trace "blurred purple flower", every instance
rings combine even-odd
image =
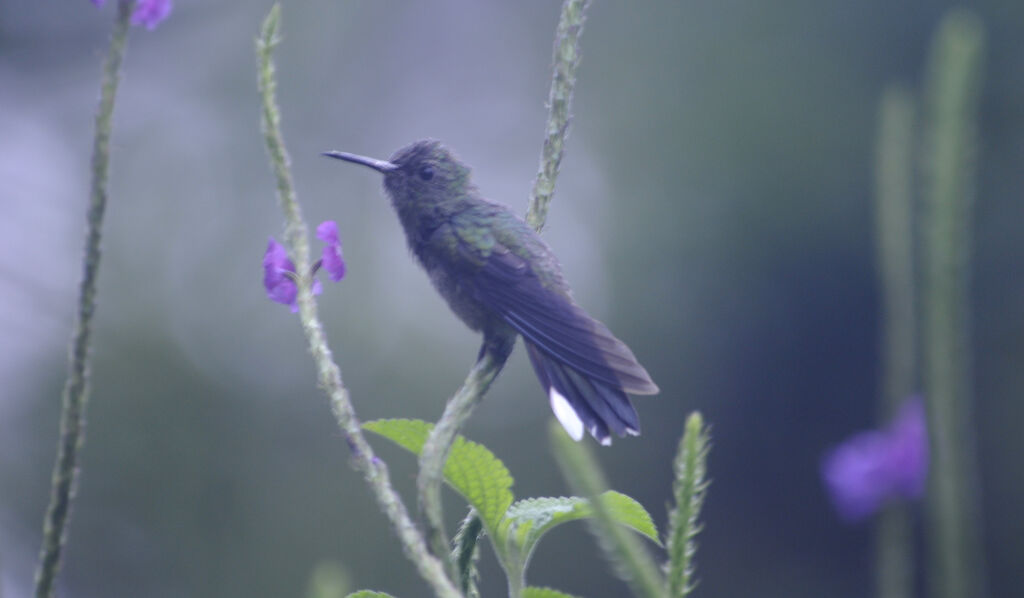
[[[137,0],[132,15],[132,24],[145,26],[147,29],[152,30],[169,15],[172,9],[172,0]],[[95,6],[101,7],[105,4],[105,0],[90,0]]]
[[[152,30],[162,21],[168,16],[172,8],[172,0],[138,0],[132,15],[132,24],[145,26],[147,29]]]
[[[917,499],[924,494],[928,465],[928,448],[924,406],[921,397],[913,397],[904,404],[896,417],[885,430],[860,432],[825,455],[822,465],[822,476],[834,504],[841,517],[850,522],[859,521],[871,515],[891,499]]]
[[[297,286],[294,280],[295,270],[294,263],[290,260],[284,247],[271,237],[263,259],[264,274],[263,283],[269,299],[290,306],[293,313],[298,311],[297,300]],[[314,295],[320,294],[322,290],[319,281],[314,281],[312,290]]]
[[[325,221],[318,226],[316,234],[319,239],[327,243],[322,252],[322,265],[327,272],[331,281],[336,282],[340,281],[344,277],[346,270],[346,266],[342,256],[341,247],[336,222],[332,221]]]

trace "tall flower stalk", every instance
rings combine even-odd
[[[259,85],[262,103],[262,125],[266,146],[277,183],[278,201],[286,219],[285,238],[295,272],[296,294],[294,298],[301,324],[317,369],[319,383],[328,396],[339,427],[352,452],[355,465],[363,474],[381,508],[389,519],[401,542],[405,553],[437,596],[444,598],[460,598],[461,594],[447,574],[441,561],[432,555],[399,495],[394,491],[385,462],[377,458],[366,440],[326,338],[314,301],[309,252],[309,236],[295,192],[290,170],[290,161],[280,128],[280,113],[276,100],[276,86],[273,51],[279,41],[280,4],[274,4],[263,23],[257,45],[259,64]],[[332,245],[332,235],[326,234],[328,241]]]
[[[570,122],[570,110],[580,56],[579,41],[590,0],[564,0],[556,32],[553,53],[553,71],[548,103],[549,111],[539,168],[527,210],[526,222],[539,233],[544,226],[548,208],[553,194]],[[468,418],[504,365],[511,351],[515,339],[505,339],[506,345],[491,351],[484,350],[462,386],[447,404],[443,414],[427,440],[419,461],[420,471],[417,481],[421,511],[425,514],[427,535],[434,552],[439,558],[447,559],[451,549],[444,529],[440,489],[444,464],[459,429]]]
[[[881,101],[875,165],[876,231],[876,258],[883,316],[880,351],[882,356],[881,419],[889,419],[897,413],[904,398],[914,393],[918,383],[917,314],[914,257],[915,243],[913,191],[914,125],[914,104],[912,94],[904,88],[895,87],[886,91]],[[882,510],[876,525],[876,585],[878,598],[910,598],[913,594],[913,552],[910,515],[905,504],[893,503]]]
[[[936,598],[980,598],[985,596],[982,548],[978,523],[970,380],[972,357],[969,340],[969,289],[976,135],[975,122],[980,87],[984,34],[979,18],[967,11],[955,11],[945,17],[933,42],[925,98],[924,216],[923,233],[924,280],[922,289],[923,323],[923,374],[934,463],[929,490],[929,533],[931,590]]]
[[[98,275],[103,220],[106,209],[112,117],[119,80],[119,75],[134,7],[134,1],[118,2],[117,14],[103,73],[100,101],[96,116],[92,158],[90,197],[86,218],[87,227],[77,308],[69,352],[68,376],[63,390],[58,449],[52,477],[50,498],[44,521],[43,537],[36,577],[35,597],[48,598],[54,595],[76,483],[79,452],[83,445],[89,384],[90,345]]]

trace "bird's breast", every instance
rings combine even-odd
[[[415,245],[410,238],[411,249],[427,273],[433,285],[446,301],[453,312],[474,331],[489,329],[495,321],[501,318],[476,297],[470,279],[478,265],[466,256],[460,247],[460,241],[449,224],[444,224],[436,228],[430,236],[421,239]]]

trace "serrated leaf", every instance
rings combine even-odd
[[[528,587],[523,590],[521,596],[524,598],[578,598],[576,596],[545,587]]]
[[[543,497],[520,500],[514,503],[507,511],[503,524],[504,540],[513,542],[522,556],[525,564],[542,535],[557,525],[590,516],[592,511],[586,500],[579,497]]]
[[[659,534],[651,516],[639,502],[625,494],[610,490],[601,495],[601,499],[615,521],[630,528],[653,541],[660,546]]]
[[[379,592],[370,590],[361,590],[354,593],[349,594],[346,598],[395,598],[389,594],[383,592]]]
[[[502,530],[504,540],[514,542],[525,563],[530,557],[538,541],[547,531],[560,524],[593,516],[593,510],[586,499],[579,497],[559,497],[555,498],[534,498],[517,501],[508,509]],[[613,491],[607,491],[600,496],[614,520],[634,530],[660,545],[657,530],[650,516],[639,503],[627,495]]]
[[[507,467],[488,449],[482,445],[458,436],[453,444],[443,472],[447,483],[468,501],[480,516],[489,532],[495,530],[514,499],[511,489],[513,479]],[[386,438],[419,456],[434,425],[420,420],[402,419],[388,419],[363,423],[363,428]]]

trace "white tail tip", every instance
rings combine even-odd
[[[581,441],[584,431],[584,426],[582,421],[571,406],[566,398],[562,395],[552,386],[549,391],[550,405],[555,416],[571,438],[575,441]]]

